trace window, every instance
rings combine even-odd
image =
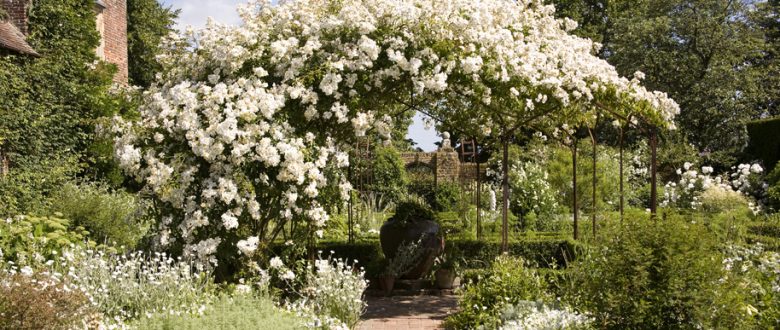
[[[104,15],[104,11],[106,7],[102,0],[98,0],[95,2],[96,20],[96,24],[97,30],[100,36],[100,42],[96,50],[96,53],[99,58],[106,61],[105,50],[105,30]]]

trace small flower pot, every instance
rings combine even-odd
[[[438,269],[435,273],[435,278],[436,286],[440,289],[452,289],[453,285],[456,275],[455,271],[448,269]]]
[[[380,287],[383,293],[387,296],[391,294],[394,286],[395,278],[394,276],[383,275],[378,278],[378,279]]]

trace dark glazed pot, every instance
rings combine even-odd
[[[424,275],[429,273],[434,262],[435,257],[441,253],[443,241],[439,234],[440,227],[436,222],[426,219],[417,219],[414,221],[410,221],[403,225],[399,224],[392,220],[386,221],[380,229],[380,242],[384,255],[389,259],[394,258],[399,247],[404,242],[413,242],[423,237],[420,247],[426,250],[419,263],[408,272],[401,276],[402,279],[419,279]]]

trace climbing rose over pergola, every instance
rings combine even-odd
[[[168,41],[168,52],[160,58],[165,70],[145,95],[139,121],[117,123],[116,155],[123,169],[142,183],[164,216],[159,229],[160,243],[186,255],[214,260],[250,253],[273,240],[290,222],[315,232],[328,221],[328,206],[346,197],[350,187],[343,170],[350,162],[344,151],[349,142],[371,130],[388,139],[394,110],[422,109],[477,136],[501,136],[535,122],[574,125],[592,121],[598,113],[629,114],[659,125],[670,125],[679,107],[663,93],[648,91],[639,84],[640,75],[630,80],[619,76],[612,66],[593,55],[595,43],[566,33],[577,25],[572,21],[553,18],[554,8],[537,0],[519,1],[497,0],[298,0],[279,3],[253,1],[239,9],[244,24],[234,27],[210,22],[206,28]]]

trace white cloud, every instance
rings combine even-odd
[[[180,29],[188,25],[198,28],[204,27],[208,17],[212,17],[215,21],[226,24],[236,25],[241,22],[236,10],[238,4],[247,2],[243,0],[161,0],[163,5],[172,7],[175,9],[181,9],[177,26]]]

